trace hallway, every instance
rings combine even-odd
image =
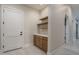
[[[76,41],[65,44],[52,52],[52,55],[79,55],[79,40],[76,40]]]

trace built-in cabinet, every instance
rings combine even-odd
[[[45,17],[40,19],[41,22],[38,24],[37,23],[38,33],[32,37],[35,37],[33,38],[34,44],[34,45],[38,47],[42,50],[47,53],[48,47],[48,35],[47,37],[48,33],[48,16]],[[41,35],[38,35],[39,34]]]
[[[48,41],[48,37],[41,36],[37,35],[34,35],[34,39],[33,42],[34,40],[34,45],[38,47],[42,50],[47,53]]]

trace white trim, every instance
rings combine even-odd
[[[1,50],[3,50],[3,46],[2,48],[3,44],[3,18],[4,20],[3,15],[3,6],[1,4]]]

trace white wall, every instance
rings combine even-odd
[[[0,6],[0,50],[1,48],[1,4]]]
[[[46,7],[42,10],[40,12],[40,18],[42,18],[46,16],[48,16],[48,6]]]
[[[49,27],[48,33],[49,37],[48,35],[49,38],[48,43],[48,54],[49,54],[55,49],[59,47],[64,44],[64,26],[65,12],[65,7],[62,5],[49,5],[49,16],[48,14],[49,18],[48,29]]]
[[[4,7],[7,6],[11,8],[13,8],[20,9],[24,11],[24,40],[25,46],[27,46],[31,44],[33,44],[33,38],[32,40],[33,34],[37,32],[37,24],[39,21],[39,12],[36,10],[28,7],[24,5],[3,5]]]
[[[37,25],[39,21],[39,15],[38,11],[28,8],[24,9],[26,10],[25,13],[25,22],[24,20],[25,24],[25,28],[24,26],[25,30],[25,34],[24,39],[25,37],[25,43],[27,43],[30,44],[28,43],[33,44],[32,40],[33,41],[32,37],[33,39],[33,34],[36,33],[37,33]]]
[[[67,31],[69,38],[66,40],[70,40],[67,42],[71,41],[69,42],[73,42],[73,24],[72,19],[73,21],[72,15],[72,11],[70,7],[68,5],[67,7],[66,13],[68,16],[68,24],[69,28],[67,29],[70,31]]]

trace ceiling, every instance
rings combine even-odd
[[[37,10],[41,10],[47,6],[46,4],[26,4],[26,6],[30,7]]]

